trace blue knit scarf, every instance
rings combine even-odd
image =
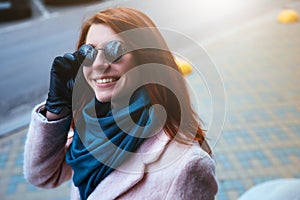
[[[72,168],[74,172],[73,181],[75,186],[79,188],[80,195],[82,200],[86,200],[102,180],[129,158],[131,152],[136,151],[143,141],[153,133],[154,129],[148,128],[149,124],[156,120],[152,115],[155,113],[149,110],[151,103],[150,99],[145,89],[138,89],[133,95],[129,104],[129,110],[132,120],[138,125],[142,127],[148,126],[147,128],[139,129],[132,127],[128,134],[119,128],[115,121],[126,125],[129,119],[128,113],[128,107],[120,110],[116,112],[112,112],[111,103],[101,103],[94,98],[90,103],[85,106],[82,112],[82,118],[81,123],[76,123],[76,127],[74,131],[74,135],[72,143],[67,152],[66,157],[66,161]],[[151,114],[152,121],[149,119]]]

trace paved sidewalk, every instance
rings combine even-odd
[[[268,180],[280,178],[300,178],[300,55],[300,23],[292,24],[280,24],[276,21],[279,10],[250,24],[233,31],[218,38],[207,45],[208,52],[219,68],[223,77],[227,96],[227,114],[222,136],[215,149],[215,159],[217,163],[217,175],[220,180],[218,198],[220,200],[236,199],[243,193],[252,186]],[[300,3],[295,9],[300,13]]]
[[[279,24],[276,20],[279,10],[249,24],[227,33],[206,43],[205,48],[218,67],[223,78],[227,97],[227,115],[223,133],[214,151],[214,155],[217,165],[217,174],[219,181],[219,191],[217,199],[222,200],[235,199],[252,186],[265,181],[278,178],[300,178],[300,63],[300,23],[292,24]],[[23,153],[27,127],[0,139],[0,197],[4,200],[41,200],[69,200],[69,182],[54,190],[38,189],[26,183],[22,175]],[[198,83],[193,74],[187,77],[191,82]],[[296,9],[300,14],[300,5]]]

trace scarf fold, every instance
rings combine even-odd
[[[73,141],[68,150],[66,156],[66,161],[72,168],[74,172],[73,179],[74,185],[78,187],[80,195],[82,200],[86,200],[102,180],[129,158],[130,154],[136,151],[143,141],[157,130],[157,124],[153,109],[150,110],[151,102],[146,90],[141,88],[135,92],[132,96],[128,106],[117,111],[113,110],[111,103],[101,103],[95,98],[83,108],[81,123],[76,123],[76,127],[74,131]],[[131,126],[129,120],[133,120],[138,126]],[[128,124],[129,126],[126,130],[121,130],[119,126],[123,127]]]

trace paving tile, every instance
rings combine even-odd
[[[220,179],[220,191],[217,199],[235,199],[242,193],[254,185],[270,180],[281,178],[300,178],[300,153],[300,86],[299,71],[300,60],[299,56],[300,48],[300,27],[299,23],[291,26],[283,26],[268,20],[243,29],[223,38],[221,42],[219,40],[207,47],[222,73],[228,101],[228,110],[226,122],[219,142],[214,149],[217,166],[217,174]],[[240,183],[240,188],[231,183]]]

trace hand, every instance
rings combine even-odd
[[[92,47],[88,45],[83,45],[79,50],[72,54],[67,52],[63,57],[59,56],[54,59],[51,70],[50,77],[50,85],[48,95],[46,102],[45,108],[50,112],[58,115],[64,108],[64,112],[66,109],[69,114],[72,110],[72,92],[76,76],[79,69],[86,56],[91,50]]]

